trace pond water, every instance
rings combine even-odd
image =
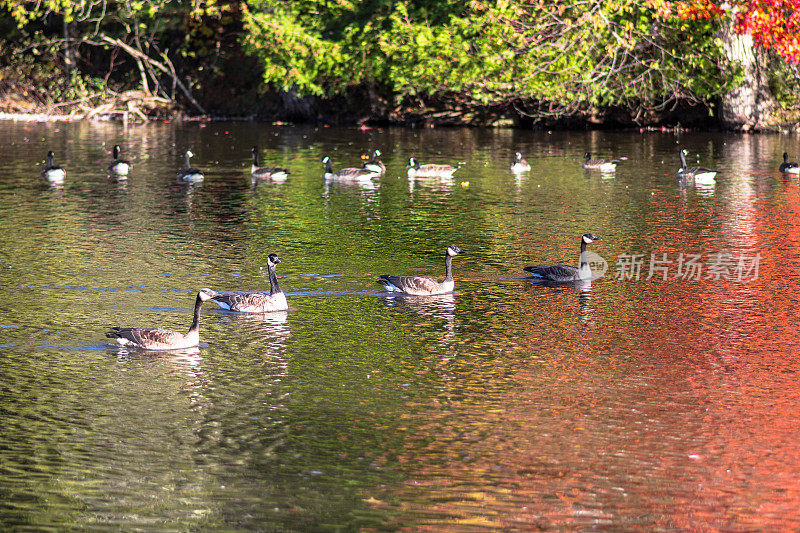
[[[776,171],[783,151],[800,157],[798,137],[708,133],[570,132],[464,129],[346,129],[227,123],[154,124],[129,128],[107,123],[41,124],[3,122],[0,130],[0,524],[17,528],[333,531],[402,529],[436,531],[583,529],[799,530],[800,526],[800,353],[796,288],[800,279],[800,186]],[[200,349],[157,353],[122,350],[103,336],[109,326],[160,326],[187,331],[197,290],[267,289],[266,255],[279,255],[278,272],[291,312],[243,317],[207,304],[202,311]],[[577,262],[580,236],[587,231],[603,237],[588,248],[606,261],[606,276],[583,286],[544,286],[524,278],[524,265]],[[375,282],[379,274],[444,274],[444,249],[451,243],[466,251],[454,259],[455,294],[434,298],[394,298]],[[369,149],[381,149],[388,173],[368,184],[324,182],[321,156],[331,155],[335,169],[357,165]],[[688,148],[691,161],[719,169],[715,185],[680,187],[675,178],[680,147]],[[460,164],[453,180],[408,180],[404,169],[411,154],[425,163]],[[250,183],[250,147],[258,144],[263,162],[292,169],[286,182]],[[174,175],[189,147],[206,176],[200,185],[179,184]],[[624,159],[613,174],[590,173],[579,167],[585,152]],[[68,172],[63,184],[48,184],[38,176],[50,148]],[[111,178],[105,172],[114,143],[134,165],[128,179]],[[532,164],[531,172],[516,176],[507,169],[516,150]]]

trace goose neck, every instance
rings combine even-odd
[[[189,153],[186,153],[185,156],[185,167],[186,169],[190,168],[190,157]]]
[[[583,267],[588,266],[588,262],[586,257],[586,253],[587,245],[586,241],[581,236],[580,257],[579,264],[580,268],[585,268]]]
[[[199,324],[201,309],[203,301],[198,293],[195,304],[193,320],[189,330],[189,333],[199,330]]]
[[[252,152],[252,157],[253,165],[256,167],[260,166],[259,165],[258,153],[257,152],[254,148]]]
[[[275,294],[283,292],[282,291],[279,286],[278,280],[276,272],[276,268],[274,264],[268,264],[268,272],[270,284],[270,296]]]
[[[452,270],[452,256],[446,252],[445,265],[445,281],[453,281]]]

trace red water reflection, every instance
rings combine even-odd
[[[459,381],[429,405],[409,405],[403,445],[395,459],[408,478],[404,486],[389,486],[368,501],[394,508],[397,526],[417,531],[450,531],[568,529],[789,530],[800,530],[800,402],[798,324],[795,289],[800,261],[800,197],[796,184],[785,189],[779,201],[758,201],[747,190],[739,191],[726,212],[707,211],[707,221],[697,221],[698,208],[687,218],[684,205],[666,199],[659,207],[667,225],[654,220],[653,227],[683,227],[684,231],[652,231],[652,250],[670,252],[732,250],[761,255],[758,278],[745,283],[728,280],[604,281],[591,288],[588,320],[579,295],[568,291],[536,301],[517,300],[507,311],[519,319],[514,329],[485,333],[498,336],[496,366],[451,368]],[[728,231],[711,236],[703,232],[711,220]],[[547,288],[528,288],[533,299]],[[501,339],[514,338],[513,347]],[[563,312],[571,304],[575,313]]]

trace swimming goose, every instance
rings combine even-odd
[[[526,160],[522,158],[522,154],[519,152],[517,152],[511,164],[510,168],[511,172],[517,173],[526,172],[531,170],[530,164]]]
[[[677,172],[677,176],[679,180],[697,183],[713,183],[715,182],[714,178],[718,170],[704,167],[688,167],[686,161],[685,156],[688,155],[689,151],[683,148],[680,153],[681,166]]]
[[[450,165],[438,164],[431,164],[421,165],[419,161],[414,157],[409,158],[408,170],[407,173],[408,177],[438,177],[447,178],[451,177],[458,168]]]
[[[800,165],[796,162],[788,162],[788,153],[784,151],[783,156],[783,163],[780,165],[779,170],[780,172],[785,173],[800,174]]]
[[[115,339],[119,345],[127,347],[151,350],[174,350],[194,347],[199,344],[199,327],[200,311],[204,302],[212,298],[215,293],[211,289],[203,288],[198,293],[195,304],[193,321],[188,332],[184,334],[170,330],[159,328],[138,328],[112,327],[110,331],[105,334],[106,337]]]
[[[285,180],[290,172],[289,169],[276,167],[263,167],[259,166],[258,149],[255,145],[252,148],[252,155],[253,161],[251,167],[251,177],[258,179],[264,179]]]
[[[254,291],[246,292],[225,292],[213,294],[212,300],[224,309],[244,313],[261,313],[288,310],[287,298],[279,286],[276,271],[276,265],[281,262],[277,255],[273,253],[268,256],[267,261],[270,284],[270,293]]]
[[[429,277],[419,276],[409,276],[381,275],[377,281],[385,287],[389,292],[397,292],[409,295],[419,295],[424,296],[442,294],[453,292],[454,288],[454,280],[452,274],[452,258],[464,251],[453,244],[446,249],[445,266],[445,279],[441,282]]]
[[[54,164],[54,151],[48,151],[47,156],[47,163],[40,173],[42,177],[52,182],[59,182],[63,181],[66,175],[66,171],[61,167]]]
[[[371,158],[366,161],[363,165],[363,168],[371,171],[381,175],[385,175],[385,165],[379,158],[381,154],[380,150],[375,149],[373,152]]]
[[[179,181],[192,182],[199,182],[204,180],[204,176],[201,170],[190,166],[190,158],[195,155],[188,149],[185,154],[185,166],[177,171],[177,177]]]
[[[592,158],[590,152],[586,152],[584,156],[585,161],[581,164],[582,168],[589,170],[598,170],[606,172],[615,171],[617,163],[621,160],[612,159]]]
[[[332,161],[329,156],[325,156],[321,160],[325,165],[325,179],[349,179],[368,180],[379,175],[377,173],[365,168],[343,168],[334,173],[332,167]]]
[[[586,250],[587,244],[600,240],[600,237],[587,233],[581,236],[579,267],[561,264],[553,265],[531,266],[524,267],[524,271],[530,273],[533,278],[549,281],[562,282],[571,282],[592,279],[592,273],[589,262],[586,257]]]
[[[108,165],[108,173],[120,176],[127,176],[129,172],[131,166],[129,161],[119,159],[120,149],[119,145],[114,145],[113,150],[113,159]]]

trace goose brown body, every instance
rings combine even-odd
[[[204,180],[204,176],[201,170],[195,167],[192,167],[190,163],[190,159],[194,154],[188,149],[185,154],[185,166],[177,171],[177,177],[179,181],[190,182],[198,182]]]
[[[454,288],[454,280],[452,274],[452,258],[456,255],[464,252],[456,246],[452,245],[446,249],[445,264],[445,279],[440,282],[433,278],[422,276],[413,276],[381,275],[377,281],[385,287],[389,292],[397,292],[409,295],[428,296],[453,292]]]
[[[592,158],[591,153],[586,151],[584,158],[585,159],[581,166],[585,169],[589,170],[612,171],[616,169],[616,166],[619,160],[614,159]]]
[[[410,157],[407,173],[408,177],[415,177],[419,178],[423,177],[446,178],[451,177],[458,168],[450,165],[440,164],[427,164],[423,165],[414,157]]]
[[[110,332],[105,333],[106,337],[115,339],[118,344],[122,346],[152,350],[174,350],[194,347],[199,344],[199,327],[200,311],[204,302],[212,298],[215,293],[211,289],[203,288],[198,293],[195,304],[193,321],[188,332],[184,334],[175,331],[162,328],[146,328],[112,327]]]
[[[114,145],[113,150],[113,159],[108,165],[108,171],[110,174],[114,174],[118,176],[127,176],[130,170],[131,166],[129,161],[125,160],[119,158],[120,154],[120,149],[119,145]]]
[[[573,282],[591,279],[592,273],[589,263],[586,259],[586,248],[589,243],[600,240],[600,237],[588,233],[581,236],[580,253],[581,253],[578,267],[563,264],[532,266],[524,267],[523,270],[529,273],[532,278],[545,281],[560,282]]]
[[[683,183],[687,183],[691,184],[698,183],[714,183],[714,178],[718,170],[705,167],[690,167],[687,165],[685,156],[689,153],[687,149],[682,149],[679,154],[681,162],[681,166],[677,172],[677,178]]]
[[[251,176],[256,179],[264,179],[283,180],[287,178],[290,171],[286,168],[266,166],[259,166],[258,147],[253,145],[252,150],[252,155]]]
[[[211,298],[221,307],[227,310],[246,313],[261,313],[279,311],[284,311],[288,309],[288,303],[285,295],[279,286],[276,271],[276,265],[281,262],[276,254],[270,254],[267,259],[270,288],[269,293],[259,291],[237,292],[218,292]]]
[[[368,180],[378,176],[378,173],[364,168],[343,168],[333,173],[332,162],[330,156],[326,156],[321,159],[321,162],[325,164],[325,172],[324,176],[326,179],[339,180]]]
[[[363,168],[372,172],[376,173],[380,175],[384,175],[386,170],[384,163],[380,159],[381,152],[377,149],[373,151],[371,158],[364,163]]]

